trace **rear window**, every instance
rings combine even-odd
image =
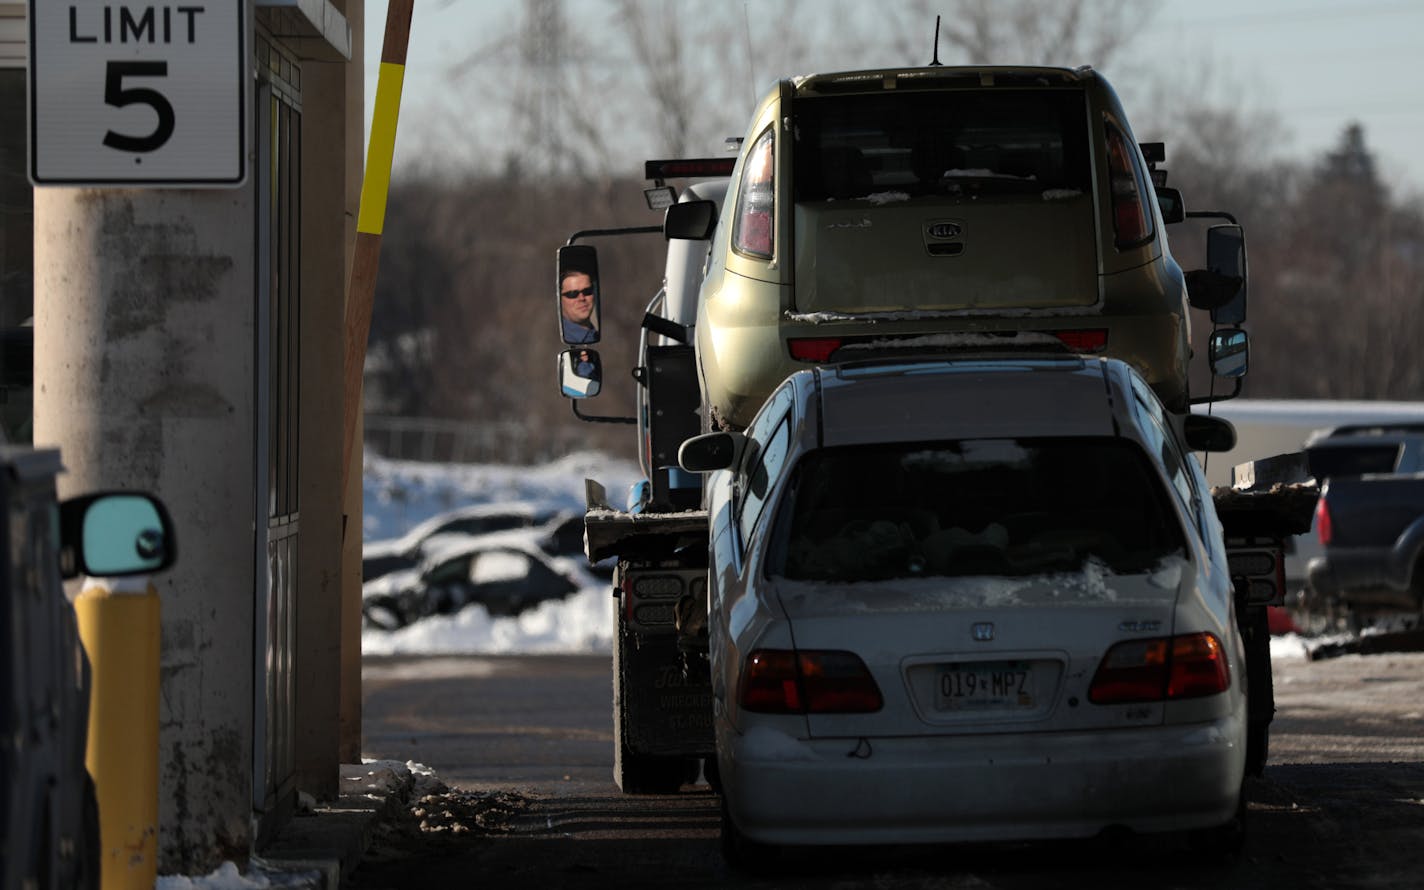
[[[1016,90],[998,89],[808,97],[795,100],[794,192],[796,202],[863,197],[874,193],[901,192],[913,196],[950,194],[1037,193],[1053,190],[1089,191],[1091,179],[1084,94],[1075,90]]]
[[[1122,439],[1077,437],[1058,439],[992,439],[834,448],[811,452],[795,467],[787,495],[779,505],[766,573],[794,580],[849,582],[928,576],[1015,576],[1078,571],[1093,559],[1119,575],[1149,572],[1166,557],[1184,554],[1184,536],[1161,481],[1140,446]]]
[[[1367,474],[1388,474],[1395,471],[1401,447],[1398,443],[1382,443],[1359,446],[1314,447],[1308,451],[1308,463],[1311,474],[1318,479],[1340,476],[1355,476]]]

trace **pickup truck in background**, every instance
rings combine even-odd
[[[1424,425],[1342,426],[1307,442],[1306,453],[1311,474],[1322,482],[1321,496],[1316,509],[1315,528],[1324,552],[1308,563],[1309,583],[1316,594],[1346,605],[1357,622],[1383,616],[1404,614],[1419,618],[1424,607]]]

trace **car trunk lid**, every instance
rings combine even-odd
[[[854,584],[778,581],[775,589],[799,651],[852,651],[865,663],[883,694],[884,706],[874,714],[809,714],[808,725],[812,737],[864,737],[953,735],[1005,731],[1066,731],[1157,724],[1164,718],[1162,702],[1094,706],[1089,697],[1094,674],[1105,653],[1118,642],[1170,636],[1175,605],[1189,575],[1190,562],[1174,556],[1145,574],[1119,575],[1092,561],[1080,571],[1018,577],[981,576],[902,579]]]

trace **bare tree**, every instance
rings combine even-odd
[[[1155,0],[955,0],[949,2],[918,1],[885,9],[895,28],[895,44],[905,56],[928,59],[936,14],[941,19],[939,60],[947,64],[1017,64],[1071,66],[1089,64],[1099,68],[1112,64],[1155,15],[1160,3]]]

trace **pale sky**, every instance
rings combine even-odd
[[[1150,26],[1119,66],[1104,69],[1122,96],[1141,139],[1155,138],[1138,122],[1150,116],[1127,73],[1138,69],[1193,82],[1206,75],[1212,94],[1223,103],[1240,100],[1250,109],[1276,112],[1283,127],[1262,135],[1262,154],[1293,159],[1313,158],[1334,145],[1349,121],[1362,123],[1383,175],[1398,192],[1424,193],[1424,0],[1163,0]],[[424,0],[416,4],[397,144],[396,170],[449,142],[454,120],[464,127],[484,124],[479,144],[466,150],[497,158],[509,151],[508,134],[501,130],[511,79],[501,63],[478,64],[479,74],[452,88],[450,70],[468,56],[487,56],[518,23],[524,4],[518,0]],[[367,119],[374,95],[386,9],[386,0],[367,0]],[[572,30],[599,33],[607,26],[609,4],[586,0],[565,0]],[[656,147],[626,143],[614,163],[636,176],[643,158],[657,155]],[[675,7],[686,7],[689,23],[713,0],[672,0]],[[829,50],[813,64],[820,72],[847,68]],[[777,72],[772,61],[758,73],[757,93],[776,75],[807,72]],[[780,0],[758,0],[747,7],[752,22]],[[708,146],[696,153],[715,154],[721,146]],[[748,90],[746,114],[751,113],[752,91]],[[812,10],[822,1],[808,0]]]

